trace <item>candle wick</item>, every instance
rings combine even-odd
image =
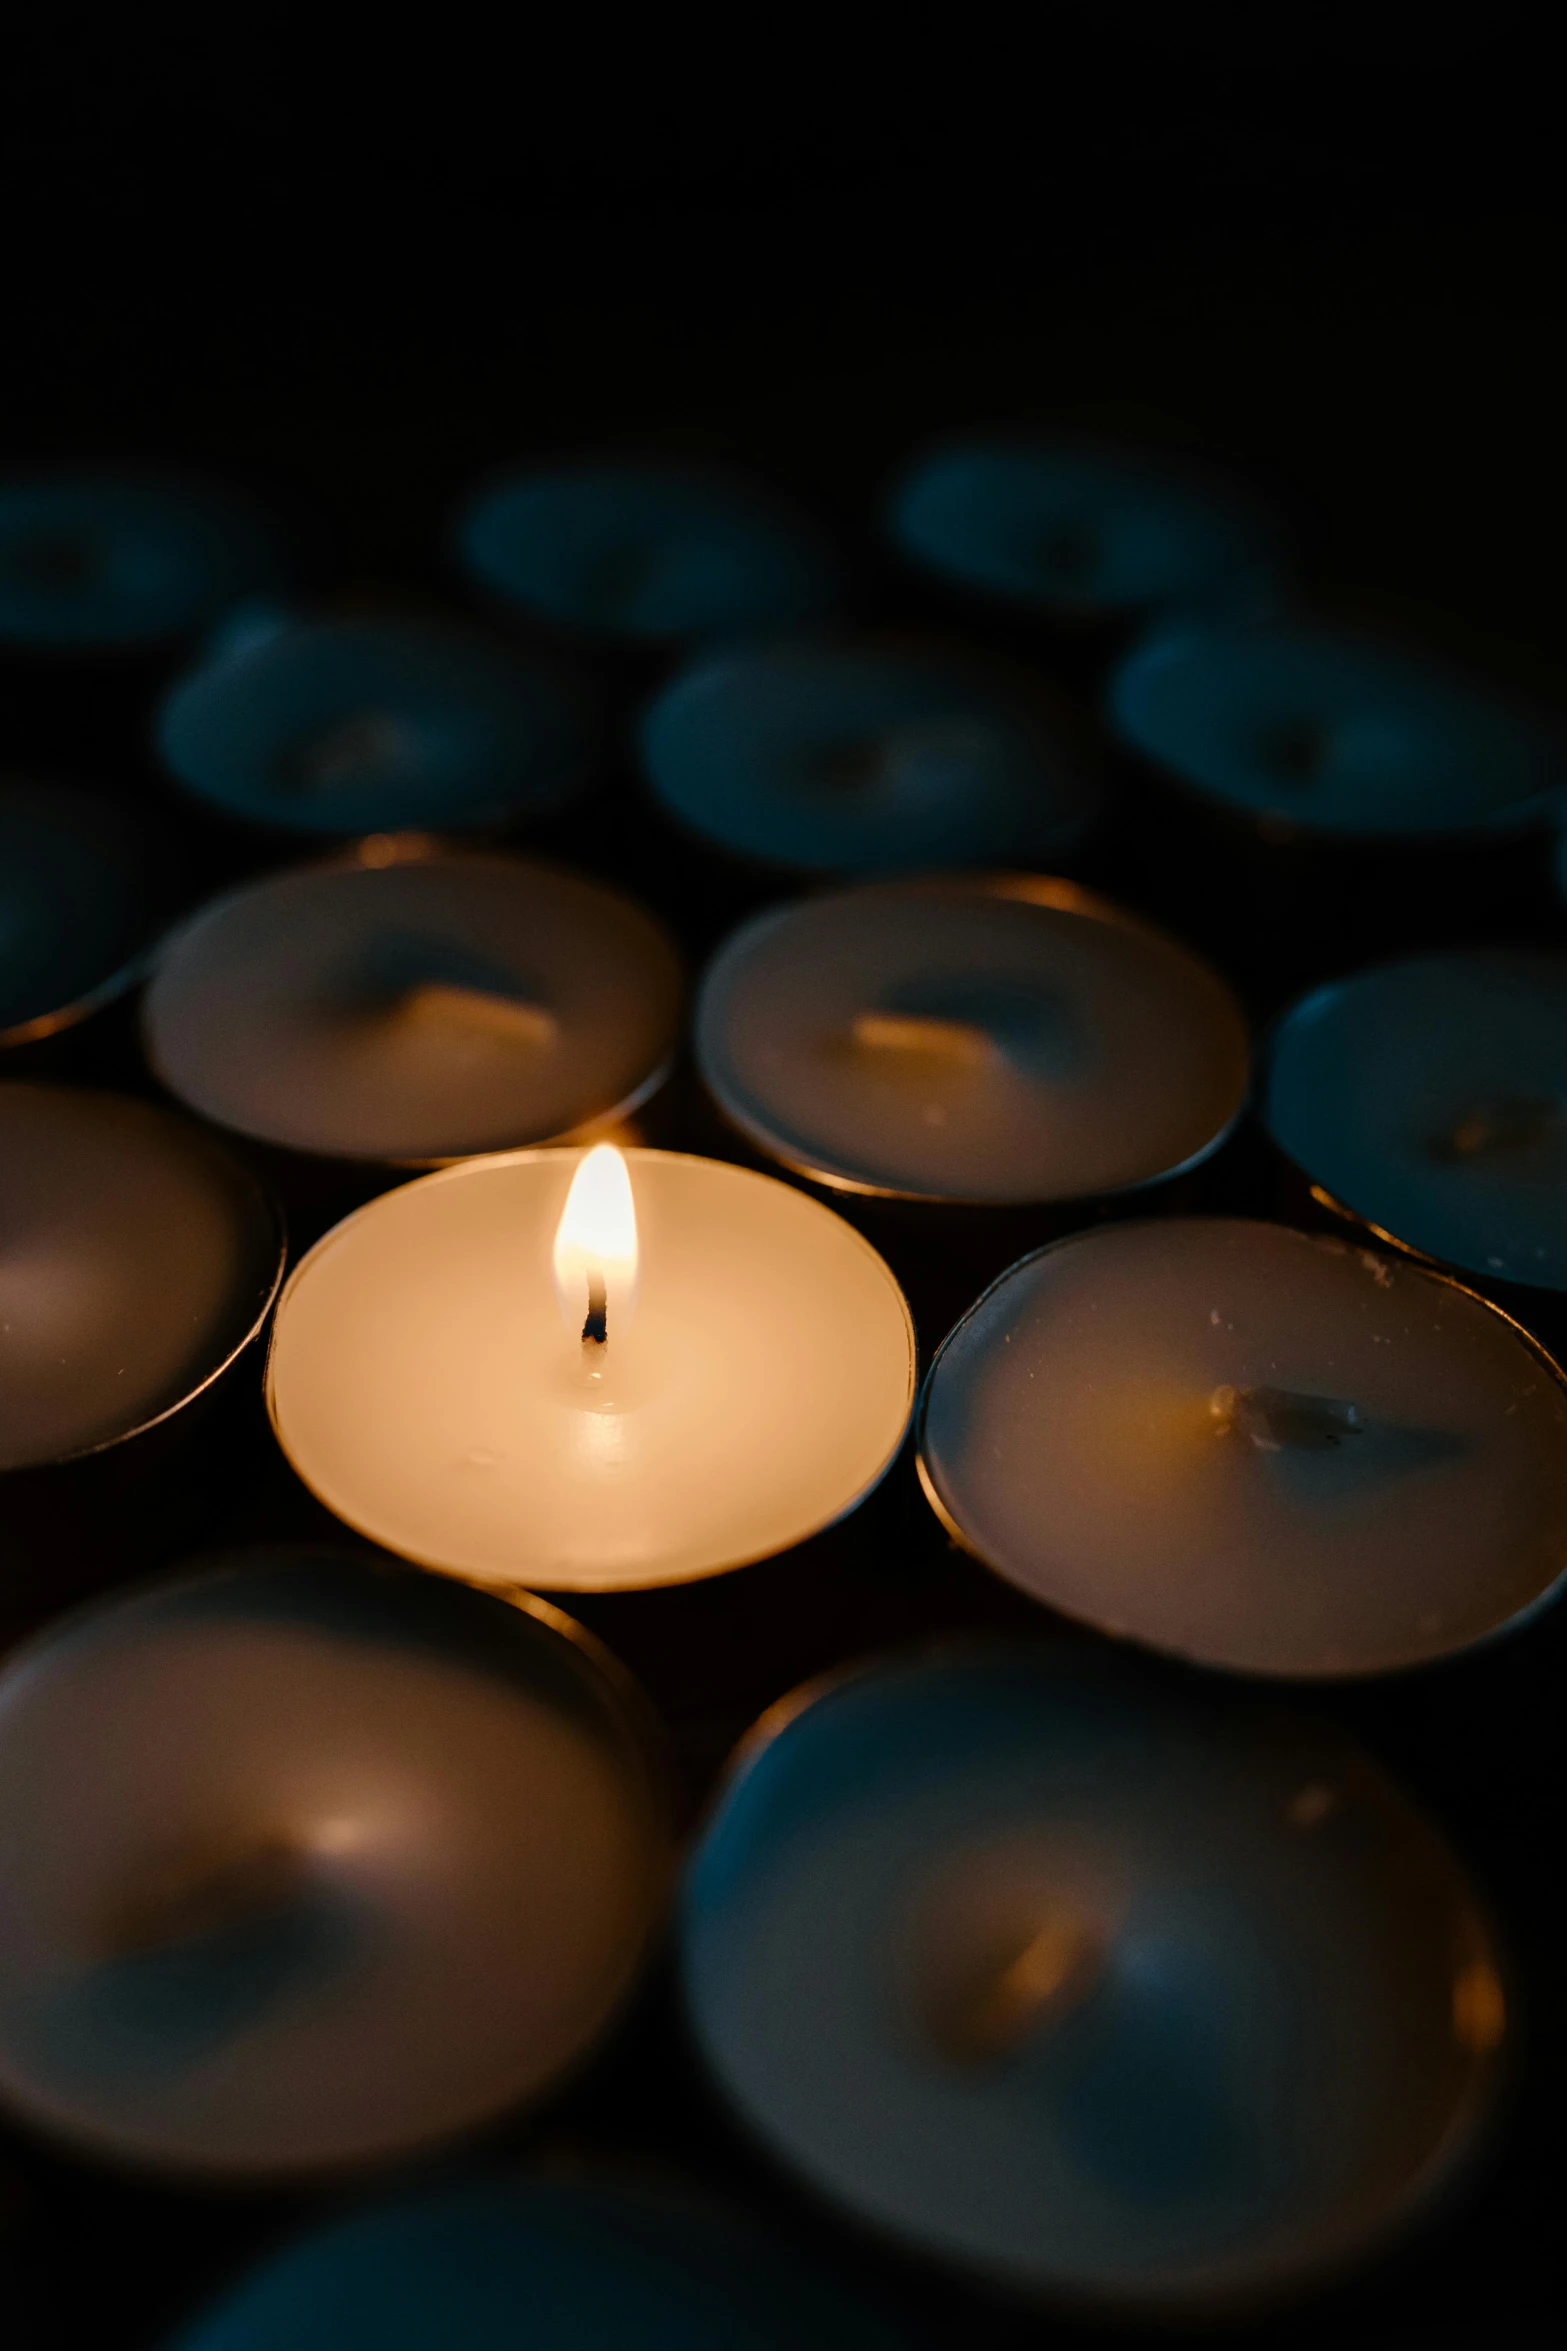
[[[588,1312],[582,1328],[582,1342],[584,1346],[604,1346],[607,1342],[607,1287],[604,1274],[599,1268],[589,1270],[587,1281],[588,1297]]]
[[[1259,1451],[1303,1450],[1316,1451],[1336,1449],[1346,1438],[1364,1434],[1365,1420],[1358,1406],[1347,1400],[1296,1393],[1269,1386],[1238,1388],[1225,1384],[1213,1390],[1209,1405],[1217,1435],[1237,1434]]]

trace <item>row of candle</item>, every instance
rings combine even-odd
[[[682,982],[676,952],[651,917],[602,885],[504,854],[444,850],[421,838],[374,837],[341,859],[254,881],[197,913],[153,950],[153,895],[124,817],[73,790],[0,788],[0,1044],[23,1044],[90,1014],[152,967],[142,1020],[152,1069],[177,1097],[223,1127],[300,1153],[371,1162],[431,1163],[488,1148],[553,1140],[627,1116],[656,1089],[677,1050]],[[694,1023],[700,1074],[727,1118],[771,1159],[845,1192],[998,1203],[1064,1201],[1124,1193],[1193,1165],[1229,1132],[1247,1089],[1242,1019],[1218,979],[1174,943],[1069,883],[1015,873],[865,886],[765,913],[733,935],[705,976]],[[1553,954],[1477,949],[1407,960],[1329,984],[1289,1012],[1273,1038],[1260,1109],[1269,1134],[1308,1180],[1379,1234],[1474,1276],[1546,1292],[1567,1288],[1567,1237],[1558,1202],[1567,1082],[1567,983]]]
[[[1349,1742],[1308,1722],[1198,1709],[1100,1657],[1006,1644],[882,1662],[785,1700],[744,1744],[683,1877],[676,1924],[684,1998],[702,2053],[744,2121],[806,2181],[898,2240],[1022,2290],[1167,2309],[1253,2298],[1318,2275],[1417,2216],[1463,2167],[1492,2117],[1508,2021],[1503,1962],[1483,1911],[1444,1842]],[[114,2160],[241,2182],[298,2178],[406,2154],[533,2101],[602,2035],[636,1977],[663,1909],[670,1855],[667,1803],[647,1712],[611,1662],[554,1610],[384,1564],[299,1552],[246,1555],[64,1619],[0,1670],[0,2092],[25,2117]]]
[[[642,758],[655,792],[680,819],[744,854],[827,870],[1058,855],[1092,819],[1098,794],[1061,719],[1017,678],[948,647],[821,634],[841,602],[831,562],[801,526],[744,484],[696,469],[604,465],[549,469],[502,483],[465,511],[456,541],[474,576],[518,611],[632,637],[753,639],[710,651],[660,693],[642,724]],[[1037,611],[1121,614],[1144,630],[1109,680],[1111,730],[1170,780],[1243,817],[1329,838],[1501,836],[1545,827],[1556,814],[1564,772],[1561,729],[1513,698],[1289,608],[1265,531],[1221,491],[1140,459],[1090,447],[967,444],[922,461],[895,490],[887,520],[894,544],[936,574]],[[546,816],[584,785],[597,756],[591,712],[546,663],[458,624],[369,615],[311,620],[265,604],[224,624],[205,659],[166,699],[156,730],[163,763],[191,791],[250,820],[313,832],[482,825]],[[279,562],[262,525],[191,484],[46,479],[0,486],[0,645],[111,643],[176,634],[275,584]]]

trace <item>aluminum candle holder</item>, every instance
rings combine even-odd
[[[597,2041],[633,1981],[662,1901],[668,1866],[668,1804],[650,1723],[634,1686],[578,1627],[530,1596],[511,1603],[454,1581],[330,1553],[254,1552],[65,1617],[0,1668],[0,1885],[9,1929],[0,1956],[0,2098],[29,2123],[115,2162],[207,2179],[274,2181],[408,2156],[536,2098]]]
[[[26,1621],[40,1606],[188,1539],[230,1465],[228,1446],[253,1399],[245,1379],[282,1278],[285,1244],[278,1212],[259,1181],[202,1128],[139,1101],[66,1086],[0,1084],[0,1620]]]
[[[1525,1619],[1557,1594],[1567,1570],[1567,1384],[1534,1340],[1484,1300],[1439,1277],[1330,1238],[1242,1220],[1177,1218],[1072,1236],[1011,1268],[944,1341],[927,1378],[919,1419],[920,1475],[931,1505],[954,1536],[1014,1585],[1069,1616],[1205,1665],[1284,1676],[1363,1676],[1447,1657]]]
[[[1442,1839],[1341,1733],[1302,1721],[1218,1713],[1081,1651],[989,1646],[880,1663],[803,1691],[767,1715],[738,1756],[685,1882],[681,1933],[685,1996],[700,2049],[744,2123],[814,2190],[909,2249],[1023,2294],[1185,2315],[1278,2297],[1330,2273],[1427,2211],[1483,2141],[1507,2019],[1501,1960],[1473,1893]]]

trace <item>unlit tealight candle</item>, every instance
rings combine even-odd
[[[1265,1724],[1173,1700],[1123,1665],[1061,1649],[991,1648],[887,1663],[783,1701],[742,1750],[690,1868],[682,1914],[683,1981],[700,2048],[744,2119],[805,2181],[894,2239],[1020,2290],[1165,2309],[1275,2293],[1336,2265],[1399,2225],[1448,2182],[1485,2121],[1507,2014],[1500,1964],[1471,1890],[1443,1841],[1340,1733],[1272,1716]]]
[[[932,1505],[963,1542],[1010,1582],[1066,1614],[1206,1664],[1281,1675],[1354,1675],[1390,1670],[1457,1652],[1541,1605],[1567,1571],[1567,1390],[1551,1362],[1506,1316],[1444,1279],[1332,1239],[1234,1219],[1175,1219],[1078,1234],[1021,1262],[995,1284],[948,1337],[930,1370],[922,1409],[920,1469]]]
[[[1249,1069],[1242,1014],[1219,977],[1177,944],[1067,882],[1021,875],[882,883],[814,898],[756,918],[726,943],[703,981],[695,1038],[701,1075],[723,1111],[770,1155],[830,1185],[856,1191],[1000,1204],[1057,1201],[1130,1189],[1188,1167],[1219,1143],[1242,1107]]]
[[[503,855],[441,851],[424,841],[368,841],[353,858],[255,881],[203,910],[165,946],[144,1003],[148,1059],[170,1090],[215,1122],[291,1149],[356,1159],[428,1161],[551,1139],[627,1114],[657,1085],[675,1051],[682,985],[677,953],[654,920],[620,895],[584,878]]]
[[[222,1569],[142,1591],[64,1620],[7,1661],[0,1684],[0,2093],[18,2114],[118,2160],[230,2176],[281,2174],[386,2158],[449,2136],[540,2092],[594,2041],[633,1977],[661,1897],[668,1856],[662,1796],[614,1680],[565,1621],[535,1602],[528,1611],[454,1582],[320,1553],[245,1554]]]
[[[665,1153],[597,1147],[478,1158],[388,1193],[331,1231],[295,1269],[279,1307],[268,1370],[268,1399],[278,1439],[304,1482],[341,1518],[403,1556],[498,1584],[610,1590],[684,1582],[780,1552],[844,1515],[880,1480],[900,1446],[912,1403],[915,1344],[907,1305],[886,1264],[849,1225],[797,1189],[731,1165]]]

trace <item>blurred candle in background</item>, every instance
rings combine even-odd
[[[483,828],[553,815],[581,790],[595,765],[596,731],[584,702],[554,671],[482,633],[450,621],[367,614],[247,624],[171,690],[157,718],[157,751],[168,770],[190,792],[228,815],[298,832],[349,834],[409,828]]]
[[[1134,1189],[1189,1167],[1221,1141],[1243,1105],[1249,1070],[1245,1022],[1222,980],[1175,943],[1066,881],[1019,874],[881,883],[819,896],[762,915],[738,931],[708,967],[697,1008],[696,1051],[702,1078],[722,1111],[766,1153],[822,1183],[852,1192],[1002,1204],[1068,1200]]]
[[[1157,631],[1129,654],[1110,680],[1108,710],[1114,730],[1166,777],[1225,808],[1306,834],[1354,839],[1507,833],[1548,824],[1567,776],[1567,735],[1521,700],[1410,652],[1327,624],[1297,621],[1253,626],[1192,624]]]
[[[651,705],[640,729],[642,766],[660,804],[691,830],[746,858],[830,871],[887,870],[1051,857],[1071,851],[1095,816],[1099,795],[1076,743],[1055,708],[1010,670],[946,646],[869,638],[788,642],[714,655],[678,676]]]
[[[242,597],[279,586],[283,565],[275,534],[263,516],[232,491],[192,479],[147,472],[60,471],[0,477],[0,651],[121,651],[194,634]]]
[[[683,2190],[613,2173],[578,2179],[511,2177],[474,2180],[343,2217],[287,2247],[174,2339],[171,2351],[410,2351],[515,2351],[520,2342],[535,2351],[741,2351],[892,2351],[904,2339],[873,2306],[845,2294],[786,2240],[775,2240],[750,2221]]]
[[[596,881],[503,855],[444,850],[424,838],[374,836],[349,857],[255,881],[204,908],[163,947],[144,1004],[144,1026],[150,1066],[178,1097],[216,1122],[291,1150],[354,1159],[426,1163],[501,1146],[545,1141],[628,1114],[657,1087],[677,1048],[683,979],[674,945],[648,914]]]
[[[835,609],[841,588],[831,549],[804,519],[750,481],[701,464],[612,460],[546,466],[499,481],[473,498],[456,521],[456,548],[466,571],[494,596],[539,620],[598,637],[644,642],[745,632],[818,621]]]
[[[1539,1293],[1567,1291],[1567,955],[1478,949],[1405,959],[1340,979],[1311,993],[1290,1011],[1275,1033],[1262,1108],[1269,1134],[1312,1186],[1384,1237],[1481,1279]]]
[[[477,1159],[388,1193],[332,1230],[296,1267],[279,1308],[267,1376],[273,1428],[300,1478],[340,1518],[408,1559],[502,1585],[610,1591],[686,1582],[783,1551],[846,1514],[879,1482],[900,1447],[913,1401],[914,1343],[908,1308],[886,1264],[848,1224],[796,1189],[725,1163],[600,1145],[594,1152],[540,1151]]]
[[[1555,1368],[1518,1327],[1482,1300],[1412,1266],[1279,1226],[1224,1219],[1171,1219],[1074,1236],[1021,1262],[992,1287],[945,1341],[929,1373],[920,1420],[920,1469],[928,1496],[951,1532],[1011,1583],[1068,1615],[1208,1665],[1284,1675],[1367,1675],[1454,1653],[1527,1614],[1555,1592],[1567,1567],[1567,1390]]]
[[[663,1894],[667,1862],[666,1800],[640,1729],[636,1694],[573,1626],[537,1601],[515,1607],[444,1579],[326,1554],[262,1551],[69,1617],[7,1661],[0,1678],[0,2092],[15,2113],[105,2158],[211,2176],[272,2176],[388,2159],[449,2136],[541,2093],[597,2039],[635,1974]]]
[[[902,476],[889,501],[886,524],[894,544],[923,568],[961,587],[1021,605],[1053,619],[1124,620],[1171,607],[1248,611],[1269,606],[1277,595],[1276,558],[1266,523],[1231,490],[1172,460],[1091,442],[1000,440],[962,442],[923,457]]]
[[[0,780],[0,1049],[35,1040],[74,1025],[131,986],[148,945],[157,893],[149,867],[149,846],[134,818],[107,799],[62,785]]]
[[[1157,2310],[1276,2295],[1372,2244],[1429,2202],[1480,2137],[1507,2015],[1498,1958],[1472,1893],[1440,1837],[1337,1730],[1181,1704],[1129,1669],[1065,1650],[986,1647],[941,1658],[887,1661],[785,1699],[743,1746],[689,1871],[682,1911],[683,1984],[700,2048],[745,2123],[810,2186],[906,2246],[1023,2291]]]

